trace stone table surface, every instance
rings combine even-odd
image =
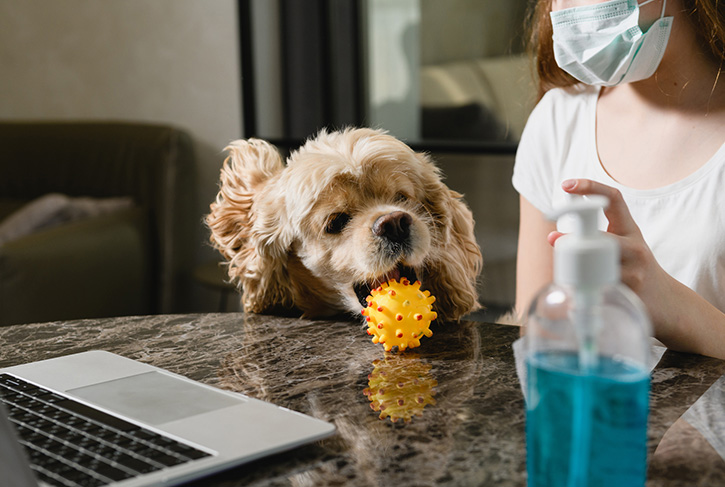
[[[385,353],[381,345],[373,344],[358,321],[312,321],[282,317],[234,313],[109,318],[17,325],[0,328],[0,367],[4,367],[94,349],[106,350],[163,368],[221,388],[236,391],[329,421],[338,428],[335,435],[325,440],[259,460],[189,485],[208,486],[309,486],[332,485],[357,486],[466,486],[471,485],[526,486],[525,415],[524,403],[511,345],[520,336],[518,327],[469,321],[432,325],[433,337],[424,338],[421,346],[401,354]],[[650,463],[647,486],[725,485],[725,462],[696,430],[679,420],[683,413],[725,373],[725,361],[668,351],[653,371],[649,435]],[[379,411],[380,396],[386,407]]]

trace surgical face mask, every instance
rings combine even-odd
[[[664,0],[661,16],[645,33],[639,26],[639,7],[654,0],[648,0],[640,4],[635,0],[611,0],[603,3],[551,12],[554,52],[557,65],[583,83],[591,85],[609,86],[642,80],[652,76],[659,64],[665,51],[670,34],[673,17],[664,17],[666,0]]]

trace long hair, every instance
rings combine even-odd
[[[552,36],[553,32],[550,16],[552,0],[537,0],[530,11],[527,23],[528,33],[528,50],[533,57],[538,78],[538,98],[542,97],[544,93],[553,88],[571,86],[579,82],[559,67],[556,62],[554,56]],[[725,0],[682,0],[684,9],[694,28],[698,42],[704,52],[708,52],[721,70],[725,57]]]

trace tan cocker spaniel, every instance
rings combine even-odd
[[[347,129],[337,132],[323,131],[292,153],[285,164],[279,152],[270,144],[259,139],[239,140],[231,143],[221,173],[220,190],[206,220],[211,232],[211,243],[227,258],[229,278],[241,288],[245,313],[281,313],[300,312],[306,318],[324,318],[347,312],[359,315],[369,292],[391,278],[417,280],[437,298],[433,307],[442,321],[456,320],[479,307],[476,289],[476,280],[482,268],[482,255],[474,237],[472,214],[460,195],[442,183],[440,172],[427,155],[415,152],[402,142],[380,130],[364,129]]]

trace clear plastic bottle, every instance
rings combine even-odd
[[[529,487],[552,486],[644,486],[646,478],[646,438],[649,402],[649,365],[651,326],[643,304],[631,290],[620,282],[620,252],[616,239],[597,229],[598,213],[609,203],[603,196],[576,200],[551,217],[573,214],[576,224],[573,232],[559,238],[555,244],[554,282],[539,293],[530,306],[527,322],[526,347],[527,389],[527,466]]]

